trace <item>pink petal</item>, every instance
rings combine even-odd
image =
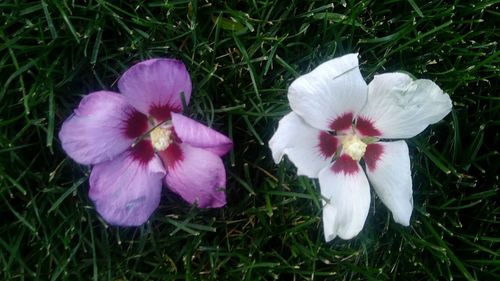
[[[120,91],[134,107],[144,114],[153,116],[159,121],[163,121],[170,118],[170,112],[182,112],[182,104],[181,93],[183,93],[185,98],[186,103],[189,103],[192,88],[190,76],[185,66],[181,61],[172,59],[151,59],[139,63],[133,66],[125,72],[118,82],[118,86]]]
[[[137,226],[142,224],[147,221],[150,216],[158,206],[160,201],[162,186],[162,180],[165,175],[165,170],[159,158],[154,156],[152,147],[150,141],[143,141],[132,149],[123,153],[111,161],[101,163],[94,166],[91,173],[90,180],[90,187],[89,196],[94,203],[97,211],[109,224],[125,226]]]
[[[110,160],[127,149],[135,141],[133,140],[146,132],[148,127],[147,121],[147,117],[134,109],[125,99],[122,95],[111,92],[102,91],[92,93],[84,97],[75,111],[63,124],[59,133],[59,138],[61,141],[62,147],[68,155],[76,161],[82,164],[94,164]]]
[[[391,211],[395,221],[405,226],[409,225],[411,215],[413,207],[412,190],[412,183],[409,153],[407,145],[404,141],[396,141],[394,142],[379,142],[369,145],[365,154],[365,161],[368,168],[366,171],[369,179],[378,196],[382,201]],[[375,162],[372,160],[376,158]]]
[[[367,96],[367,86],[359,70],[357,54],[349,54],[328,61],[320,65],[311,72],[301,76],[294,81],[290,86],[288,92],[288,97],[292,110],[303,118],[307,123],[316,128],[325,131],[332,130],[343,130],[349,127],[353,119],[365,104]]]
[[[370,196],[369,184],[365,174],[358,163],[351,159],[341,157],[330,166],[322,170],[319,174],[319,179],[321,194],[324,198],[323,215],[323,225],[325,238],[327,242],[338,236],[344,239],[350,239],[357,235],[363,228],[369,209],[371,197]],[[351,168],[353,164],[356,168]]]
[[[168,169],[172,169],[176,166],[182,161],[184,160],[184,153],[179,143],[173,143],[168,146],[168,148],[162,151],[158,151],[158,154],[161,158],[163,162],[165,167]]]
[[[166,185],[174,192],[178,194],[185,200],[191,204],[195,204],[201,208],[216,208],[224,206],[226,202],[225,188],[226,182],[226,175],[224,166],[220,157],[209,151],[191,146],[187,144],[180,144],[181,153],[178,161],[174,161],[175,165],[168,165],[168,173],[165,179]],[[164,159],[163,155],[160,156]]]
[[[179,138],[183,142],[195,147],[202,148],[215,154],[221,156],[227,153],[232,148],[233,144],[229,138],[222,134],[206,126],[180,114],[172,113],[172,122],[176,134]]]
[[[434,82],[424,79],[413,80],[409,75],[402,73],[386,73],[381,75],[376,75],[369,85],[368,98],[366,105],[359,114],[356,128],[359,134],[366,136],[379,136],[383,138],[410,138],[421,132],[429,125],[438,122],[443,118],[451,111],[452,105],[450,97],[441,90]]]
[[[297,168],[297,174],[314,178],[318,178],[318,173],[325,167],[329,166],[334,153],[336,152],[339,145],[339,141],[336,137],[325,132],[312,127],[305,122],[300,116],[293,112],[285,116],[280,120],[278,128],[269,142],[269,146],[272,152],[273,158],[276,163],[279,163],[286,154],[292,163],[293,162]]]

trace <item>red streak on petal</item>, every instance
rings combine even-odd
[[[330,123],[330,128],[335,131],[340,131],[350,129],[352,126],[353,117],[353,113],[349,112],[348,113],[344,113],[338,117]]]
[[[319,139],[319,147],[321,155],[325,158],[327,158],[332,157],[337,150],[339,143],[338,139],[334,136],[322,131],[321,131],[318,137]]]
[[[178,136],[175,130],[175,128],[172,128],[172,134],[171,136],[174,143],[182,143],[182,141]]]
[[[154,149],[150,140],[142,140],[130,149],[131,156],[142,164],[144,165],[148,163],[154,156]]]
[[[366,164],[366,165],[370,171],[374,171],[376,168],[378,160],[380,160],[384,152],[384,148],[383,145],[376,143],[371,143],[373,144],[369,144],[366,148],[366,151],[364,156],[364,160]]]
[[[167,149],[158,152],[158,153],[164,164],[167,168],[175,168],[178,162],[184,160],[184,157],[183,152],[179,144],[174,142],[167,147]]]
[[[179,112],[183,111],[179,108],[175,108],[167,104],[163,105],[152,105],[150,109],[149,110],[149,114],[155,118],[158,122],[163,122],[163,121],[171,119],[171,112]]]
[[[359,172],[359,168],[357,163],[358,162],[354,160],[349,156],[344,154],[339,157],[334,163],[331,167],[331,170],[335,173],[339,173],[343,172],[346,175],[351,175],[356,173]]]
[[[136,138],[140,136],[146,132],[148,128],[148,121],[146,116],[138,111],[134,110],[131,110],[131,111],[127,113],[128,117],[125,124],[126,124],[124,128],[124,134],[128,137],[132,139]]]
[[[377,137],[375,136],[380,136],[383,134],[376,128],[375,128],[372,121],[366,118],[360,116],[357,119],[356,125],[356,129],[361,135],[366,136],[370,136]]]

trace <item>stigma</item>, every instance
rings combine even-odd
[[[359,161],[364,155],[366,151],[367,144],[362,141],[361,140],[357,135],[346,135],[342,140],[342,142],[343,152],[348,155],[353,159],[357,161]]]
[[[168,148],[169,145],[173,142],[171,126],[169,127],[163,127],[159,126],[161,127],[157,127],[150,132],[150,136],[151,140],[153,146],[156,151],[162,151]]]

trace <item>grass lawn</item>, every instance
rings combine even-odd
[[[94,0],[3,0],[0,6],[0,280],[380,280],[500,280],[500,207],[499,203],[500,89],[500,2],[496,0],[458,1],[369,1],[280,1],[264,0],[230,1],[191,0],[116,1]],[[450,95],[454,105],[452,113],[409,141],[415,205],[409,228],[394,222],[390,213],[372,191],[372,203],[364,229],[353,240],[324,242],[321,218],[321,201],[318,182],[296,174],[296,167],[287,159],[276,166],[267,145],[281,118],[290,111],[287,98],[287,88],[293,80],[326,60],[359,51],[361,72],[368,82],[378,73],[403,70],[419,78],[431,79]],[[102,89],[117,90],[116,82],[123,71],[137,62],[152,57],[170,57],[182,60],[189,70],[193,83],[193,95],[186,114],[230,136],[236,146],[225,159],[228,174],[227,207],[207,211],[191,207],[165,189],[159,207],[147,223],[134,229],[109,226],[98,216],[88,196],[89,167],[79,165],[65,155],[57,137],[60,127],[85,94]]]

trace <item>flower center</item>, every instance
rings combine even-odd
[[[173,142],[171,126],[169,127],[161,127],[159,126],[154,129],[150,132],[150,136],[152,144],[156,151],[162,151],[166,149]]]
[[[364,155],[366,150],[367,144],[364,143],[358,136],[354,135],[346,135],[342,140],[343,151],[353,159],[357,161],[359,161]]]

